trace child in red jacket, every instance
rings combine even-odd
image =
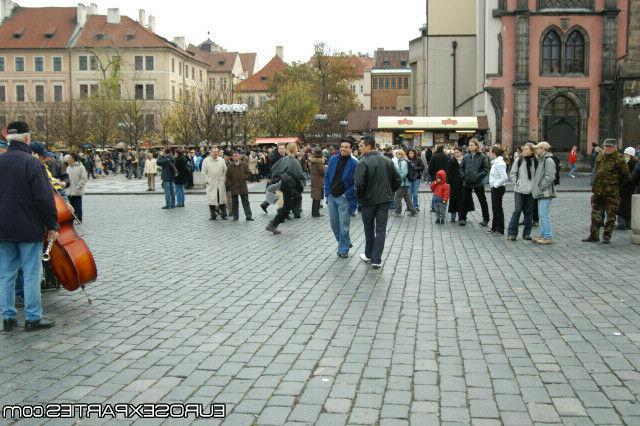
[[[435,205],[436,215],[436,224],[444,224],[445,222],[446,210],[450,195],[450,186],[446,180],[446,173],[443,169],[437,172],[435,181],[431,183],[431,190],[433,194],[433,200]]]

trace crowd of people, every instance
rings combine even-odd
[[[389,214],[403,215],[404,206],[410,217],[415,217],[420,210],[420,184],[427,181],[432,193],[430,205],[436,224],[455,223],[466,227],[469,212],[475,210],[474,195],[481,209],[480,227],[489,227],[487,233],[515,241],[519,238],[543,245],[554,244],[552,208],[560,178],[560,162],[547,142],[528,142],[510,156],[501,145],[484,144],[472,137],[467,146],[437,147],[417,150],[412,147],[392,146],[378,147],[373,136],[345,137],[337,148],[300,147],[297,143],[255,150],[239,147],[186,150],[169,147],[153,152],[122,151],[116,154],[121,172],[129,178],[147,177],[148,191],[155,191],[156,174],[160,177],[165,197],[164,210],[185,207],[185,190],[193,186],[195,172],[199,171],[205,186],[210,220],[239,220],[241,203],[246,221],[254,221],[249,199],[248,182],[267,179],[265,201],[259,206],[266,214],[271,205],[278,205],[276,214],[265,229],[275,235],[281,234],[279,227],[284,221],[302,217],[302,192],[310,180],[311,217],[323,217],[321,210],[326,207],[339,258],[348,258],[353,245],[350,236],[351,220],[360,213],[365,235],[365,248],[359,259],[381,269]],[[7,143],[0,143],[0,263],[0,296],[5,332],[16,327],[16,300],[23,300],[27,331],[53,327],[54,321],[42,317],[40,294],[43,242],[57,237],[58,223],[53,191],[57,191],[71,205],[78,222],[83,220],[82,198],[89,176],[113,172],[111,155],[95,153],[68,153],[60,159],[41,143],[31,140],[27,123],[15,122],[8,126]],[[631,197],[640,192],[640,163],[637,150],[630,147],[619,153],[615,139],[594,147],[591,158],[592,206],[590,234],[583,241],[588,243],[600,241],[602,228],[602,243],[609,244],[617,221],[618,229],[629,229],[631,224]],[[514,209],[509,219],[505,219],[503,200],[508,182],[513,183]],[[568,158],[569,177],[575,177],[577,152],[575,146]],[[486,194],[486,185],[490,188],[491,214]],[[540,234],[533,238],[532,231],[537,225]]]

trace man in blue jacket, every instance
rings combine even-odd
[[[29,147],[30,137],[28,125],[22,122],[14,122],[9,125],[7,139],[10,145],[6,153],[0,156],[0,230],[0,302],[2,310],[4,331],[11,331],[17,324],[15,302],[15,285],[18,272],[22,268],[24,283],[25,329],[29,331],[53,327],[54,321],[43,318],[40,285],[42,274],[42,254],[45,237],[57,238],[58,222],[52,187],[43,164],[32,155]]]
[[[357,160],[352,157],[352,149],[351,142],[347,140],[341,141],[339,155],[332,156],[329,161],[327,171],[324,178],[324,190],[329,214],[330,224],[338,244],[337,256],[341,258],[348,258],[349,250],[352,246],[349,233],[350,231],[350,219],[351,217],[350,206],[355,200],[355,185],[354,180],[355,170],[358,164]]]

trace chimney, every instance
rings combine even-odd
[[[185,50],[186,50],[186,41],[185,37],[174,37],[173,41],[180,49]]]
[[[144,26],[146,21],[146,11],[143,9],[139,9],[139,21],[140,25]]]
[[[87,8],[84,4],[80,3],[78,3],[77,8],[77,23],[78,27],[82,27],[86,24],[87,16]]]
[[[91,15],[97,15],[98,11],[98,7],[96,3],[91,3],[89,7],[89,11],[88,14]]]
[[[12,13],[13,7],[15,6],[12,2],[12,0],[2,0],[1,2],[0,19],[0,23],[6,18],[10,17]]]
[[[150,15],[148,19],[148,28],[151,32],[155,32],[155,17],[151,15]]]
[[[276,46],[276,56],[278,57],[282,60],[284,60],[283,50],[283,46]]]
[[[120,13],[120,9],[118,8],[110,8],[108,9],[107,18],[107,23],[110,24],[120,24],[121,20]]]

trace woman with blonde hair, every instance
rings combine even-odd
[[[144,173],[147,178],[148,187],[147,191],[155,191],[155,178],[157,174],[158,170],[157,166],[156,161],[152,153],[148,153],[144,168]]]
[[[402,213],[402,200],[404,199],[407,205],[407,209],[409,210],[412,217],[417,215],[417,211],[413,204],[409,194],[409,190],[411,183],[407,178],[408,172],[408,165],[407,156],[403,149],[396,151],[396,155],[397,162],[394,162],[400,176],[401,180],[400,188],[395,192],[395,214],[398,218]]]

